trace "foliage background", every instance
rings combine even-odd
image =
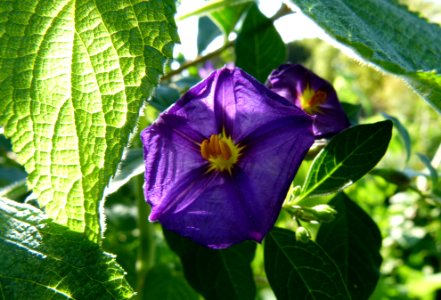
[[[341,100],[351,104],[354,121],[362,123],[371,123],[392,115],[397,124],[386,156],[372,173],[364,177],[346,190],[347,194],[370,215],[380,228],[383,241],[381,251],[383,258],[379,283],[370,299],[437,299],[441,296],[441,189],[437,176],[441,163],[441,124],[438,113],[415,93],[401,79],[382,71],[351,55],[320,39],[306,39],[288,43],[288,61],[303,64],[333,84]],[[186,268],[173,250],[167,245],[166,237],[159,224],[145,224],[149,208],[142,202],[142,175],[135,176],[126,182],[133,174],[139,174],[140,142],[134,139],[126,156],[124,172],[110,184],[104,208],[106,217],[106,228],[102,245],[105,251],[116,255],[116,260],[126,273],[125,279],[138,293],[140,299],[200,299],[199,295],[186,280]],[[158,114],[172,103],[186,90],[204,76],[202,72],[210,67],[205,60],[186,66],[189,60],[178,48],[166,65],[166,73],[144,110],[139,123],[139,129],[144,128],[154,120]],[[36,203],[25,184],[26,172],[18,162],[10,142],[1,134],[0,139],[0,196],[24,203]],[[263,246],[257,246],[252,268],[258,299],[273,299],[274,295],[264,271]],[[205,16],[200,19],[198,51],[198,55],[205,56],[216,46],[203,44],[217,36],[222,40],[221,31]],[[419,0],[400,1],[433,23],[441,24],[441,7],[434,2]],[[233,45],[222,42],[222,50],[209,57],[210,63],[217,67],[237,60]],[[310,162],[305,162],[295,180],[298,184],[305,179]],[[280,227],[291,227],[291,220],[283,213],[278,222]],[[109,258],[91,255],[102,263]],[[173,70],[183,66],[187,67],[173,76]],[[198,19],[198,15],[186,19]],[[182,13],[178,5],[178,16]],[[319,198],[323,202],[330,198]],[[92,247],[84,241],[85,247]]]

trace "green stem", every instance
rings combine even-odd
[[[216,57],[226,50],[234,45],[234,41],[230,41],[225,44],[220,48],[210,53],[203,56],[197,57],[195,60],[187,62],[183,64],[177,69],[173,70],[166,74],[161,78],[161,81],[165,81],[169,79],[174,76],[179,74],[190,67],[206,61],[214,57]]]
[[[143,175],[140,175],[135,178],[136,197],[138,216],[138,226],[140,234],[139,239],[138,255],[136,263],[137,277],[137,283],[136,290],[138,294],[137,299],[144,299],[143,294],[145,283],[145,279],[148,272],[154,264],[155,253],[156,247],[154,239],[154,225],[148,221],[148,216],[150,212],[150,208],[145,201],[143,187],[144,180]]]

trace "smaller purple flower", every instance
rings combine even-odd
[[[298,107],[314,118],[313,127],[314,134],[316,138],[325,138],[330,137],[350,126],[350,122],[343,109],[338,99],[336,92],[330,83],[315,74],[311,71],[301,65],[295,64],[286,64],[281,66],[271,73],[268,79],[268,85],[270,89],[285,98],[291,101]]]
[[[211,248],[225,248],[245,240],[254,240],[260,242],[276,221],[287,192],[300,164],[314,140],[311,117],[285,99],[274,93],[239,68],[223,68],[214,72],[194,87],[159,117],[157,121],[140,134],[144,145],[145,173],[145,196],[152,209],[149,217],[150,221],[159,221],[165,228]]]

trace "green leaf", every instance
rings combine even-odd
[[[329,203],[338,213],[332,222],[322,224],[317,235],[316,241],[327,253],[334,261],[339,268],[353,299],[368,299],[374,290],[379,278],[382,259],[380,253],[382,239],[380,231],[374,221],[355,203],[343,193],[338,193]]]
[[[273,24],[273,22],[261,13],[256,4],[252,4],[249,10],[236,40],[235,50],[236,54],[236,65],[252,75],[261,82],[265,82],[270,72],[284,62],[287,54],[286,46]]]
[[[403,189],[407,189],[411,182],[411,178],[404,172],[398,170],[387,168],[376,168],[369,172],[369,174],[382,177],[382,178],[388,182],[392,183]]]
[[[301,192],[298,202],[299,203],[309,196],[318,195],[339,191],[356,181],[372,169],[380,160],[386,152],[392,133],[392,122],[388,120],[372,124],[360,125],[355,126],[344,131],[333,137],[329,143],[319,154],[314,160],[311,166]]]
[[[362,107],[360,104],[354,104],[346,102],[341,102],[343,109],[346,114],[352,125],[357,125],[359,124],[359,120],[361,115]]]
[[[198,20],[198,27],[197,44],[198,54],[201,54],[213,40],[217,37],[221,35],[221,32],[217,26],[209,17],[203,16]]]
[[[396,118],[392,116],[385,113],[381,114],[387,119],[391,120],[393,123],[395,128],[397,129],[400,136],[404,145],[406,152],[406,162],[409,161],[411,154],[411,139],[409,133],[404,125]]]
[[[239,5],[241,5],[245,3],[255,2],[255,0],[210,0],[212,1],[207,1],[201,6],[194,9],[192,5],[192,11],[183,13],[183,14],[178,15],[176,19],[179,20],[183,20],[189,17],[207,14],[224,9],[224,8],[231,7],[233,8]]]
[[[234,29],[239,20],[249,6],[251,5],[252,1],[247,2],[233,6],[227,6],[220,10],[212,12],[210,15],[216,24],[222,29],[227,37]]]
[[[303,13],[311,18],[329,34],[339,42],[353,49],[363,58],[389,72],[399,76],[408,82],[414,89],[441,113],[441,68],[439,63],[441,50],[441,29],[439,25],[431,24],[395,1],[385,0],[370,1],[360,0],[338,0],[334,1],[320,0],[290,0],[301,9]]]
[[[144,299],[153,300],[200,300],[199,296],[187,283],[182,275],[165,265],[156,265],[148,273],[145,280],[146,284],[144,288]]]
[[[437,170],[432,166],[432,162],[431,161],[426,155],[419,153],[417,153],[418,156],[421,161],[425,166],[429,172],[430,176],[431,179],[434,187],[437,186],[438,182],[439,179]]]
[[[143,149],[139,148],[134,148],[132,149],[126,149],[123,160],[122,160],[114,177],[110,180],[109,184],[106,188],[105,193],[106,196],[115,192],[124,185],[132,178],[138,175],[143,174],[145,167],[143,155]]]
[[[0,294],[3,299],[128,299],[133,295],[133,291],[124,278],[124,272],[116,262],[113,256],[102,251],[97,244],[90,241],[83,235],[51,221],[39,210],[31,206],[0,198]]]
[[[29,193],[29,192],[26,185],[26,181],[24,178],[23,180],[17,181],[7,186],[1,187],[0,190],[0,197],[4,197],[10,199],[16,200],[18,198],[24,197],[25,195]]]
[[[180,95],[179,91],[175,89],[165,85],[159,85],[155,90],[151,98],[148,103],[160,112],[164,111],[165,110],[171,105],[179,99]]]
[[[184,270],[185,277],[192,287],[207,299],[239,299],[237,300],[255,299],[256,293],[256,289],[250,264],[254,257],[256,246],[255,242],[246,242],[221,250],[214,250],[199,245],[186,238],[180,236],[173,232],[164,230],[164,234],[171,249],[180,257]]]
[[[338,268],[333,261],[319,245],[312,241],[305,243],[296,241],[294,232],[280,228],[275,228],[266,236],[264,247],[265,269],[268,280],[275,294],[278,299],[351,299],[340,272]]]
[[[174,1],[152,1],[140,0],[135,3],[125,0],[74,1],[70,0],[15,0],[4,2],[0,6],[0,115],[0,123],[5,129],[5,135],[10,138],[20,163],[24,164],[28,175],[28,184],[38,198],[40,204],[51,218],[75,231],[84,232],[90,240],[96,241],[100,239],[99,202],[103,197],[104,189],[115,172],[131,133],[136,125],[143,100],[150,95],[162,72],[164,60],[171,55],[173,44],[177,39],[175,26],[173,22]]]

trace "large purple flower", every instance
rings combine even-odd
[[[314,140],[311,118],[288,101],[272,92],[249,75],[237,68],[224,68],[214,72],[187,92],[184,96],[160,116],[156,122],[142,132],[141,136],[144,146],[144,157],[146,165],[145,180],[145,196],[152,209],[149,220],[160,222],[165,228],[190,238],[199,243],[212,248],[224,248],[244,240],[255,240],[260,242],[275,222],[290,184],[301,162]]]
[[[336,93],[331,84],[303,66],[295,64],[286,64],[281,66],[276,70],[271,73],[268,79],[268,85],[271,90],[291,101],[298,107],[302,109],[314,118],[313,127],[314,134],[316,138],[329,137],[348,127],[350,123],[339,101]]]

